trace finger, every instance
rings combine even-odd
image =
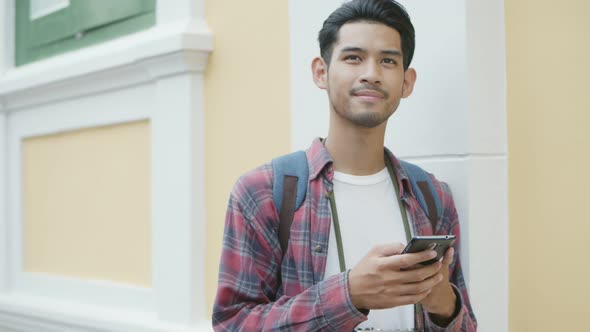
[[[454,248],[452,247],[450,247],[446,252],[443,258],[442,263],[445,266],[450,266],[453,261],[454,257]]]
[[[418,265],[414,265],[407,268],[403,268],[400,270],[405,271],[409,271],[419,269],[424,267],[424,265],[420,264],[416,264]]]
[[[435,258],[437,254],[434,250],[426,250],[421,252],[413,253],[402,254],[388,257],[384,257],[385,261],[384,264],[391,265],[393,269],[399,270],[402,269],[406,269],[415,265],[422,262]]]
[[[403,250],[405,247],[403,244],[399,243],[391,243],[393,244],[388,244],[378,245],[374,247],[373,247],[372,251],[380,257],[385,257],[397,255],[401,254]]]
[[[395,277],[395,282],[410,283],[414,283],[423,281],[430,278],[438,273],[441,269],[442,265],[440,262],[437,262],[432,264],[424,266],[421,266],[412,270],[407,270],[399,271],[396,278]]]
[[[441,282],[444,278],[441,273],[436,273],[436,274],[422,281],[413,283],[406,283],[398,286],[397,293],[402,296],[409,295],[413,295],[420,294],[433,289],[437,285]]]
[[[397,297],[396,298],[396,305],[394,306],[400,306],[404,305],[415,304],[423,300],[430,294],[432,290],[428,288],[428,290],[417,294],[409,295],[404,295]]]

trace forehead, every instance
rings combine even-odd
[[[336,42],[334,45],[334,49],[336,52],[339,48],[348,47],[358,47],[370,50],[376,49],[376,50],[380,51],[384,49],[392,49],[401,51],[401,38],[398,31],[382,23],[363,21],[359,22],[346,23],[340,28]]]

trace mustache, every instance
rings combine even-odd
[[[360,91],[367,90],[372,90],[381,93],[384,97],[385,99],[389,98],[389,93],[386,91],[377,86],[376,86],[369,84],[363,84],[350,90],[350,96],[354,95]]]

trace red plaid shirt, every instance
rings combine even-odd
[[[237,182],[231,194],[226,217],[217,293],[213,311],[213,326],[215,331],[350,331],[367,318],[352,305],[348,288],[348,271],[324,279],[331,220],[329,201],[325,196],[333,187],[332,159],[320,140],[316,139],[306,153],[310,170],[308,189],[303,205],[295,212],[287,251],[283,260],[278,235],[278,213],[274,205],[272,192],[273,174],[270,163],[263,165],[241,177]],[[454,261],[450,268],[450,277],[461,308],[452,322],[445,328],[437,326],[422,312],[416,312],[416,327],[431,331],[476,331],[476,320],[471,307],[459,260],[459,228],[458,217],[448,184],[437,181],[432,178],[443,207],[443,211],[434,234],[453,234],[457,237]],[[386,150],[397,175],[402,200],[406,205],[415,235],[433,235],[432,226],[413,193],[407,174],[390,151]],[[277,279],[281,268],[282,281]]]

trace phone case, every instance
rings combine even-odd
[[[414,253],[432,249],[437,252],[437,256],[430,260],[425,261],[420,264],[425,265],[429,265],[434,263],[438,261],[443,257],[445,253],[453,244],[455,240],[455,235],[444,235],[442,236],[417,236],[413,237],[403,251],[402,254],[409,253]]]

